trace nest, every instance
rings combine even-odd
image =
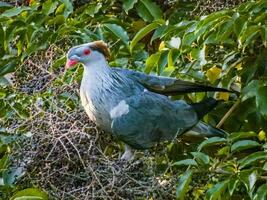
[[[77,96],[79,84],[75,82],[71,84],[55,84],[61,77],[64,72],[64,67],[56,70],[51,70],[51,66],[52,60],[56,58],[59,52],[53,46],[46,51],[36,55],[25,61],[24,65],[15,72],[14,81],[17,90],[32,96],[33,102],[31,109],[31,117],[15,127],[24,127],[32,136],[18,144],[13,150],[13,165],[17,166],[23,166],[25,173],[19,180],[17,184],[20,188],[33,187],[37,187],[47,191],[51,199],[127,199],[148,198],[153,197],[159,199],[175,199],[175,184],[177,181],[177,177],[167,177],[162,173],[155,174],[156,163],[153,155],[153,151],[144,154],[140,151],[133,162],[122,162],[118,159],[122,151],[121,146],[108,134],[98,129],[95,124],[90,121],[86,115],[80,104],[71,109],[66,109],[64,102],[58,101],[58,95],[67,92],[72,96]],[[39,97],[52,90],[52,94],[45,99]]]

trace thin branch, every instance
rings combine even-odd
[[[217,125],[216,128],[220,128],[225,122],[237,107],[239,105],[240,101],[240,99],[238,99],[232,106],[228,111],[223,117]]]

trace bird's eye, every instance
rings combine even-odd
[[[83,51],[84,55],[89,55],[91,53],[89,49],[86,49]]]

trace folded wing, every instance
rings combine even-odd
[[[120,74],[128,77],[137,81],[149,90],[153,92],[165,95],[174,95],[187,93],[196,92],[221,91],[219,92],[232,92],[226,89],[210,86],[202,84],[199,84],[168,77],[166,77],[150,75],[132,70],[125,69],[119,68],[113,68],[116,72]]]
[[[152,146],[159,141],[172,140],[178,135],[189,129],[198,123],[199,119],[193,107],[187,104],[183,101],[170,101],[167,97],[147,91],[137,95],[125,99],[123,103],[124,106],[112,111],[111,115],[113,121],[111,126],[113,134],[118,138],[127,144],[137,149],[146,149]],[[113,114],[117,112],[117,115]]]

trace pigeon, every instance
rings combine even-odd
[[[229,92],[227,89],[204,85],[181,80],[174,78],[151,75],[127,69],[110,67],[107,61],[110,54],[107,44],[102,41],[95,41],[73,47],[68,51],[67,56],[66,68],[70,68],[80,63],[84,66],[84,70],[80,88],[80,97],[82,105],[90,119],[99,127],[106,132],[110,133],[117,138],[125,143],[125,151],[121,157],[122,160],[131,160],[134,156],[134,149],[147,149],[162,141],[171,141],[183,134],[207,137],[218,136],[223,137],[227,134],[223,130],[210,126],[200,120],[206,114],[212,110],[219,102],[212,98],[208,98],[198,103],[189,104],[183,100],[172,100],[170,96],[187,93],[196,92],[203,92],[214,91]]]

